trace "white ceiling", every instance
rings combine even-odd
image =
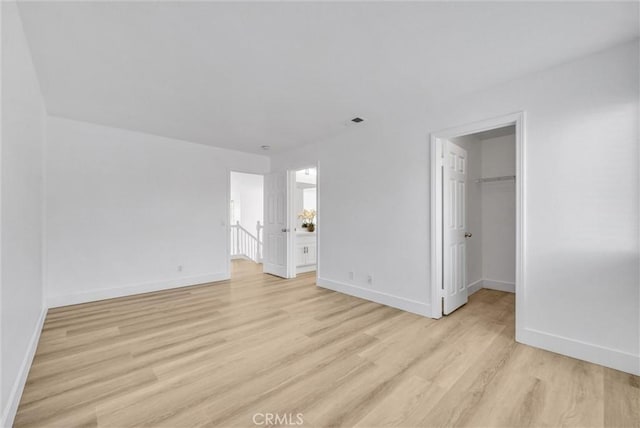
[[[447,97],[473,91],[609,47],[639,37],[638,2],[507,3],[503,2],[349,3],[63,2],[20,2],[20,8],[49,114],[261,154],[260,145],[271,145],[273,153],[309,143],[344,130],[348,120],[357,115],[376,121],[392,110],[418,102],[432,106]]]

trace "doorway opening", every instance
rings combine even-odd
[[[229,255],[231,266],[231,276],[239,272],[239,271],[261,269],[263,254],[264,181],[263,175],[230,171],[229,223],[230,227],[229,246]]]
[[[469,296],[480,289],[485,288],[516,293],[516,338],[524,320],[522,300],[524,296],[523,270],[524,190],[524,143],[523,134],[524,114],[518,113],[433,134],[431,140],[432,191],[431,196],[432,256],[432,285],[433,317],[438,318],[451,313],[466,303]]]
[[[293,195],[293,213],[292,224],[294,224],[292,236],[293,240],[292,245],[294,257],[295,269],[293,271],[297,274],[316,271],[317,261],[317,171],[316,167],[312,167],[295,171],[294,176]]]
[[[298,273],[317,271],[319,264],[317,256],[319,243],[318,222],[319,195],[318,174],[318,167],[316,165],[292,170],[273,172],[265,176],[264,189],[264,212],[265,216],[264,231],[264,255],[263,272],[283,278],[295,278]]]

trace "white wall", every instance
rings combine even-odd
[[[483,280],[488,288],[496,288],[506,290],[514,290],[516,275],[516,202],[515,183],[511,181],[499,181],[480,184],[482,193],[482,264]],[[481,141],[481,165],[483,177],[511,176],[516,174],[515,134],[511,134]]]
[[[434,111],[412,106],[399,106],[394,117],[370,117],[361,125],[348,128],[340,135],[317,144],[272,157],[273,171],[319,161],[319,194],[322,223],[319,236],[320,285],[420,313],[430,314],[429,163],[429,133],[522,110],[526,111],[526,246],[525,273],[526,301],[518,309],[526,327],[517,336],[522,342],[640,374],[638,211],[638,41],[609,50],[439,105]],[[367,284],[365,274],[373,274],[373,284]],[[357,274],[352,282],[347,275],[352,269]]]
[[[263,197],[264,193],[263,188],[264,179],[263,175],[231,172],[231,199],[235,204],[240,206],[240,222],[243,227],[253,234],[256,235],[256,225],[259,220],[263,224],[263,212],[264,208],[263,201]]]
[[[302,198],[302,205],[303,209],[312,210],[317,211],[317,187],[312,187],[314,188],[309,188],[303,189]]]
[[[428,171],[425,164],[428,147],[426,137],[420,129],[413,126],[396,126],[394,118],[378,118],[370,116],[366,122],[346,128],[343,134],[329,140],[272,157],[272,170],[290,169],[319,162],[318,170],[319,276],[319,285],[424,314],[429,314],[429,288],[425,280],[428,274],[427,232],[429,221],[421,217],[427,211]],[[374,280],[370,285],[367,280],[370,274]],[[349,272],[355,273],[352,281]]]
[[[46,255],[46,289],[49,306],[55,306],[166,288],[212,281],[228,278],[228,231],[229,172],[233,169],[261,173],[269,171],[269,158],[155,136],[58,118],[50,117],[48,123],[46,178],[47,230]]]
[[[3,1],[1,5],[2,13],[2,120],[1,195],[1,245],[0,362],[0,426],[8,426],[12,423],[35,349],[44,315],[42,292],[42,257],[43,235],[42,225],[44,125],[45,110],[16,4]]]

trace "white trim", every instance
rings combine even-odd
[[[525,285],[526,215],[526,178],[525,167],[526,149],[524,128],[525,124],[525,113],[523,111],[443,130],[431,134],[430,141],[431,157],[430,161],[431,179],[430,213],[431,233],[431,284],[432,318],[442,318],[442,307],[439,303],[443,296],[441,288],[442,280],[442,225],[441,221],[442,203],[442,177],[440,171],[442,152],[442,141],[448,139],[511,125],[515,125],[516,143],[516,288],[516,340],[520,342],[520,334],[525,325],[525,307],[524,302],[526,289]]]
[[[226,280],[230,278],[228,272],[222,272],[196,276],[162,281],[128,285],[126,286],[100,289],[87,292],[81,292],[64,295],[48,296],[47,301],[49,308],[71,305],[133,295],[170,289],[190,286]]]
[[[26,353],[13,386],[7,398],[5,407],[0,418],[0,427],[9,427],[13,425],[14,420],[22,395],[27,379],[36,351],[47,313],[47,307],[42,307],[40,315],[29,342]]]
[[[3,331],[2,298],[3,293],[2,290],[2,258],[2,219],[2,187],[0,184],[0,428],[5,426],[5,411],[3,408],[4,399],[2,391],[3,380],[4,374],[2,369],[3,365],[3,354],[2,350],[3,336]],[[5,99],[2,97],[3,93],[3,81],[2,77],[3,63],[2,59],[3,55],[0,54],[0,100]],[[2,24],[3,20],[2,4],[0,4],[0,46],[4,45],[3,37],[4,33]],[[3,133],[0,129],[0,177],[2,177],[3,139]],[[0,102],[0,118],[4,117],[2,114],[2,102]]]
[[[442,317],[442,306],[441,301],[443,297],[442,281],[442,241],[443,237],[442,228],[442,168],[443,164],[442,157],[442,143],[436,135],[432,133],[431,138],[430,159],[431,181],[430,203],[431,235],[431,262],[430,266],[431,276],[431,297],[432,311],[431,318],[438,319]]]
[[[470,296],[476,292],[483,288],[483,280],[481,279],[476,281],[475,281],[467,285],[468,295]]]
[[[524,328],[520,333],[519,341],[538,348],[597,364],[636,375],[640,375],[640,356],[609,348],[557,335],[528,328]]]
[[[230,222],[231,218],[230,206],[231,198],[231,175],[233,171],[231,168],[227,168],[226,181],[226,205],[225,209],[226,217],[224,221],[225,232],[226,236],[225,241],[226,247],[225,251],[227,256],[227,262],[225,267],[227,275],[230,277],[231,275],[231,261],[233,258],[230,253],[231,253],[231,226]]]
[[[295,247],[297,239],[296,236],[297,231],[295,226],[297,222],[297,216],[295,212],[295,202],[296,180],[296,170],[287,170],[286,173],[286,196],[287,200],[286,211],[286,227],[289,231],[286,236],[287,242],[287,249],[286,266],[287,278],[295,278],[297,274],[296,267]]]
[[[317,280],[317,286],[338,292],[367,300],[409,312],[424,316],[429,317],[431,313],[431,305],[427,303],[417,301],[357,286],[327,279],[318,277]]]
[[[309,265],[307,266],[302,266],[296,267],[296,274],[305,273],[310,272],[318,270],[317,269],[316,265]]]
[[[492,280],[488,279],[484,279],[482,282],[482,288],[500,291],[514,293],[516,292],[515,287],[515,283],[502,281]]]
[[[321,225],[320,218],[321,213],[320,198],[321,191],[320,186],[320,179],[321,174],[320,169],[320,161],[317,161],[316,166],[316,265],[316,282],[320,274],[320,245],[321,235],[319,230],[317,226]]]
[[[479,279],[467,285],[468,295],[470,296],[475,293],[481,289],[488,289],[506,292],[515,293],[515,283],[511,282],[502,281],[486,279]]]
[[[516,341],[522,341],[519,337],[526,324],[525,312],[526,308],[525,302],[526,296],[525,274],[526,270],[526,251],[527,247],[526,242],[526,205],[527,201],[525,184],[527,180],[526,169],[526,136],[525,132],[526,116],[524,112],[517,114],[515,130],[516,136],[516,181],[515,185],[516,189],[516,269],[515,288],[516,296],[515,333]]]

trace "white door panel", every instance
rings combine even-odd
[[[444,314],[447,315],[466,303],[468,299],[468,294],[466,286],[466,240],[465,236],[467,225],[466,225],[467,155],[466,150],[446,140],[444,144],[443,193],[443,217],[444,221],[443,252],[443,262]]]
[[[288,242],[287,235],[288,231],[287,216],[288,209],[287,202],[287,172],[280,172],[266,175],[264,182],[265,219],[264,226],[264,247],[263,268],[263,272],[286,278],[288,277],[287,264],[287,252]]]

